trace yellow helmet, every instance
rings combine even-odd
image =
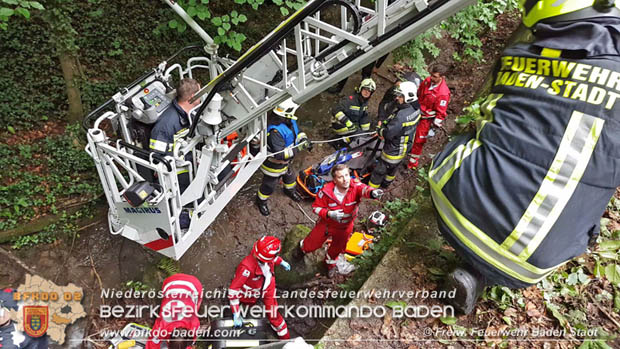
[[[520,0],[520,4],[523,9],[523,22],[525,26],[532,27],[537,23],[541,21],[552,22],[581,19],[593,17],[606,16],[620,16],[620,4],[612,0]]]
[[[375,91],[376,89],[376,84],[373,79],[369,78],[367,78],[362,80],[359,86],[358,91],[361,92],[361,90],[365,88],[369,90],[371,93]]]

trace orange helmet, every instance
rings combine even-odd
[[[263,236],[254,244],[252,252],[254,257],[263,262],[268,262],[273,260],[281,250],[281,243],[279,239],[275,237],[271,236]]]

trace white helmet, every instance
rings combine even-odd
[[[293,120],[297,120],[297,117],[295,115],[296,110],[299,108],[299,105],[292,101],[292,98],[288,98],[288,99],[282,102],[277,106],[273,109],[273,113],[281,117],[288,118]]]
[[[368,221],[374,225],[374,226],[381,227],[385,225],[386,223],[386,215],[380,211],[375,211],[373,212],[372,212],[368,219]]]
[[[409,103],[413,102],[417,100],[417,88],[416,84],[410,81],[407,81],[400,83],[400,85],[394,90],[395,94],[404,96],[404,101],[405,103]]]

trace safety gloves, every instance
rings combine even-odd
[[[443,122],[443,120],[436,117],[435,117],[433,122],[434,126],[439,127],[441,127]]]
[[[384,191],[381,189],[374,189],[370,194],[370,196],[374,199],[379,199],[384,195]]]
[[[341,222],[344,216],[344,214],[343,210],[332,210],[328,212],[328,217],[336,221]]]
[[[234,327],[238,328],[243,326],[243,319],[240,313],[238,312],[233,314],[233,327]]]
[[[312,150],[312,145],[307,136],[305,132],[300,132],[297,136],[295,142],[295,143],[299,151],[306,150],[304,149]]]
[[[347,126],[348,131],[352,132],[357,130],[357,129],[356,125],[351,122],[351,121],[347,119],[345,123],[346,128]]]
[[[351,215],[349,214],[345,214],[342,209],[338,209],[340,210],[330,210],[328,213],[328,217],[340,223],[344,223],[342,222],[347,218],[351,217]]]
[[[291,269],[291,267],[289,263],[283,260],[282,260],[280,264],[281,267],[286,271],[290,271]]]

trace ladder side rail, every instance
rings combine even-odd
[[[304,59],[303,50],[304,52],[304,47],[301,32],[301,25],[296,25],[294,31],[295,41],[295,45],[297,53],[297,87],[300,91],[306,88],[306,77]]]
[[[335,81],[339,81],[349,76],[368,64],[368,62],[378,59],[386,53],[391,51],[424,32],[444,19],[460,10],[466,6],[474,2],[473,0],[443,0],[441,5],[434,8],[428,8],[422,12],[416,13],[413,17],[405,15],[401,16],[401,19],[406,18],[405,22],[391,23],[393,28],[381,37],[376,38],[369,43],[373,47],[365,52],[360,50],[346,58],[346,59],[330,68],[330,78],[309,85],[307,89],[293,97],[294,102],[301,104],[307,101],[319,93],[330,87]],[[412,17],[408,19],[405,17]]]

